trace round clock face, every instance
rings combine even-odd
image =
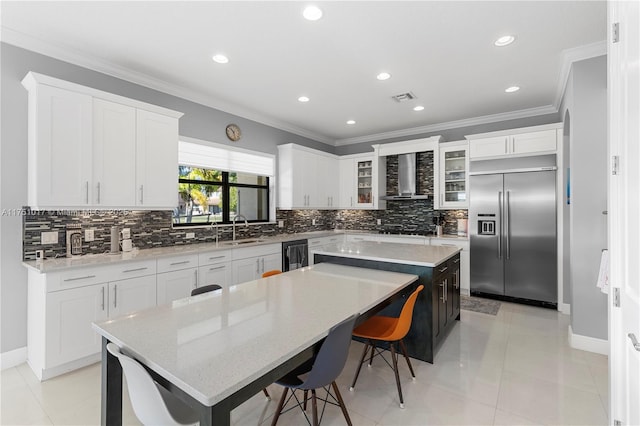
[[[238,141],[241,137],[241,132],[239,127],[235,124],[229,124],[226,128],[226,134],[228,138],[232,141]]]

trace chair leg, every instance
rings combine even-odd
[[[270,394],[268,392],[266,388],[263,388],[263,392],[265,396],[268,400],[271,400]]]
[[[374,342],[370,340],[369,343],[371,347],[371,352],[368,366],[371,367],[372,365],[372,361],[374,357],[375,351],[375,347],[376,347]]]
[[[284,405],[287,394],[289,389],[287,387],[283,387],[283,392],[272,421],[271,426],[275,426],[276,425]]]
[[[402,393],[398,370],[397,359],[397,354],[394,347],[393,343],[390,343],[390,348],[392,356],[393,366],[397,387],[398,392],[400,401],[400,408],[404,408],[403,398]]]
[[[368,348],[370,347],[369,343],[366,343],[363,352],[354,378],[349,391],[353,391],[360,372],[361,370],[362,365],[366,356]]]
[[[303,403],[303,410],[306,411],[307,407],[308,394],[308,390],[305,389],[303,393],[304,400]]]
[[[405,358],[413,378],[415,379],[415,374],[413,369],[409,358],[407,354],[406,348],[404,343],[403,340],[401,340],[399,341],[400,347]]]
[[[352,426],[352,423],[349,416],[347,411],[346,406],[342,398],[341,394],[337,385],[335,381],[333,381],[332,384],[333,389],[336,395],[336,399],[338,400],[339,404],[348,426]]]
[[[312,408],[313,422],[313,426],[318,426],[318,417],[317,406],[316,391],[314,388],[312,391],[311,389],[312,399]]]

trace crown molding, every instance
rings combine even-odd
[[[605,55],[607,54],[607,48],[606,39],[598,42],[565,50],[562,53],[561,66],[557,89],[553,105],[555,108],[559,110],[566,88],[573,63],[583,60]]]
[[[441,123],[393,131],[374,134],[351,138],[336,140],[336,146],[341,146],[366,142],[370,142],[399,137],[415,136],[421,134],[451,129],[510,120],[555,113],[559,110],[549,104],[548,106],[519,110],[506,113],[501,113]]]
[[[264,115],[236,104],[219,100],[209,96],[204,96],[200,93],[130,69],[118,66],[112,63],[70,48],[45,41],[16,31],[6,27],[1,28],[1,40],[6,43],[66,62],[108,75],[155,90],[209,107],[272,127],[320,142],[334,146],[334,139],[316,133]]]

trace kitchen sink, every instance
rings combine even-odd
[[[230,245],[234,246],[241,245],[256,243],[264,242],[266,240],[260,239],[244,239],[246,240],[227,241],[222,243],[225,245]]]

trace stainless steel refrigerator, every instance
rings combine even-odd
[[[557,304],[557,237],[556,214],[556,179],[555,156],[537,156],[509,161],[501,160],[474,162],[470,169],[470,202],[469,217],[471,272],[471,294],[492,295],[538,302],[552,305]]]

